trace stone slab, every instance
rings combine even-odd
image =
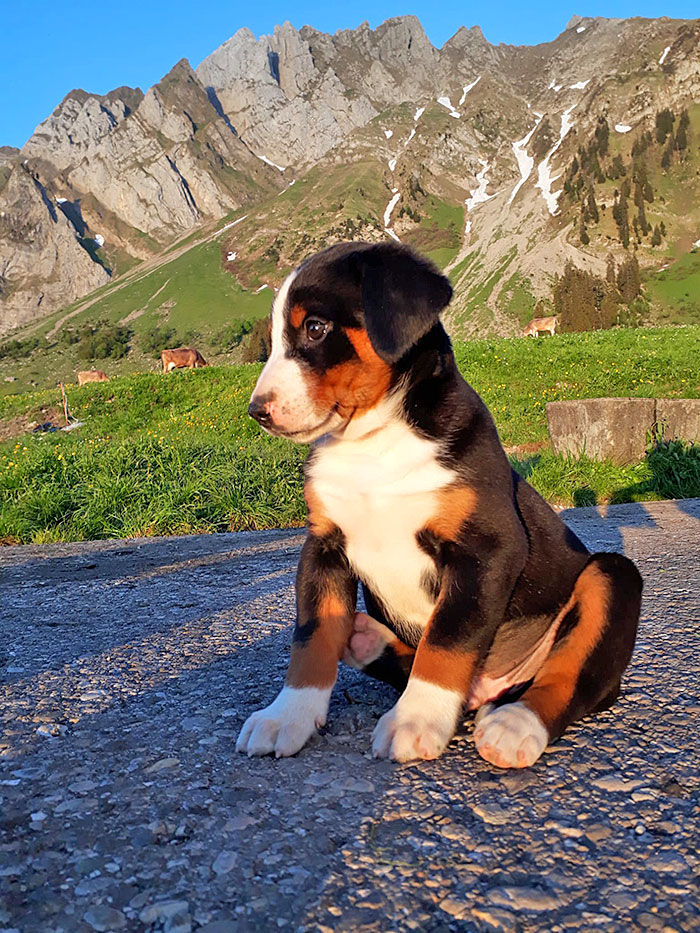
[[[662,430],[665,439],[680,439],[700,444],[700,399],[659,399],[656,403],[656,421]]]
[[[593,459],[611,459],[619,463],[626,463],[643,458],[647,447],[647,434],[653,429],[656,413],[656,403],[654,399],[632,398],[598,398],[550,402],[546,406],[549,431],[554,451],[559,454],[577,457],[584,454]]]

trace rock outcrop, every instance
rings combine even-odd
[[[23,324],[48,311],[65,305],[108,281],[110,276],[103,266],[94,261],[79,241],[77,231],[71,222],[50,199],[41,183],[21,164],[16,163],[0,196],[0,299],[2,310],[0,333]]]

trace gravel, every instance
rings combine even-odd
[[[700,499],[570,511],[563,516],[592,548],[622,550],[638,562],[646,583],[641,632],[622,696],[614,708],[574,727],[530,770],[501,773],[475,755],[469,717],[441,760],[400,766],[370,758],[370,733],[378,717],[395,700],[393,691],[344,668],[332,702],[328,726],[295,759],[248,759],[234,752],[236,733],[249,712],[272,700],[284,677],[294,608],[294,571],[303,535],[300,530],[0,549],[0,930],[82,933],[111,930],[222,933],[255,930],[426,930],[435,931],[700,930],[697,839],[700,787],[698,728],[700,721]]]

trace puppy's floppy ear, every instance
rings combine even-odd
[[[435,325],[452,296],[452,288],[449,282],[430,261],[417,255],[408,247],[395,243],[384,243],[371,246],[357,253],[355,259],[361,275],[363,308],[365,327],[373,347],[380,357],[390,363],[395,363],[405,355],[411,347]]]

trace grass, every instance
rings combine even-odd
[[[457,362],[465,377],[481,394],[494,416],[504,444],[512,445],[546,441],[548,437],[545,408],[547,401],[613,396],[646,397],[700,397],[700,326],[674,328],[617,329],[579,334],[558,335],[553,338],[519,338],[455,343]]]
[[[215,335],[228,324],[268,315],[273,292],[266,289],[257,294],[240,286],[234,277],[221,266],[221,244],[215,240],[197,246],[168,263],[116,290],[107,291],[95,304],[74,316],[65,326],[79,328],[88,321],[104,320],[115,323],[126,319],[134,332],[129,355],[122,361],[96,361],[96,365],[111,375],[131,372],[155,365],[138,352],[139,336],[154,327],[165,323],[182,335],[194,328],[202,335],[196,343],[208,358],[212,350]],[[32,354],[30,358],[12,364],[11,372],[17,383],[0,382],[0,396],[29,388],[32,381],[40,386],[73,381],[77,370],[89,368],[90,363],[76,359],[75,347],[62,348],[53,337],[46,346]],[[42,342],[55,321],[53,317],[36,332]]]
[[[522,276],[520,272],[515,272],[501,288],[499,298],[500,305],[524,327],[533,317],[536,300],[532,292],[529,278]]]
[[[486,326],[493,319],[493,312],[488,303],[493,291],[503,280],[510,265],[516,257],[516,248],[512,247],[501,259],[499,266],[485,279],[476,277],[471,271],[468,277],[466,271],[470,265],[462,267],[462,262],[451,271],[450,277],[456,291],[462,285],[465,289],[465,300],[453,314],[456,325],[467,322],[477,323],[481,326]],[[476,284],[468,284],[473,278]]]
[[[168,323],[176,328],[187,329],[205,323],[214,328],[248,317],[259,317],[269,309],[269,295],[244,292],[231,274],[221,266],[221,245],[215,240],[195,247],[144,277],[106,295],[86,311],[85,315],[91,319],[121,320],[131,314],[141,313],[133,319],[132,327],[137,331],[151,327],[167,314]],[[83,316],[77,316],[70,322],[75,326]]]
[[[72,433],[26,434],[0,445],[0,542],[30,542],[264,528],[304,523],[301,468],[306,449],[262,434],[246,413],[248,398],[261,367],[253,365],[210,368],[165,376],[148,373],[68,390],[72,412],[85,426]],[[489,404],[505,445],[547,445],[546,400],[607,395],[698,397],[700,393],[700,327],[599,332],[534,340],[505,339],[455,344],[460,369]],[[528,457],[515,451],[515,465],[548,500],[566,505],[700,495],[700,451],[674,443],[654,450],[644,461],[626,466],[557,457],[546,449]],[[0,422],[19,416],[41,420],[41,409],[59,402],[55,389],[0,399]]]
[[[444,268],[455,258],[461,245],[464,222],[464,206],[450,204],[430,194],[420,208],[421,220],[416,229],[403,236],[404,241],[418,250],[427,254],[440,268]]]
[[[700,249],[696,248],[689,253],[682,255],[665,270],[657,271],[647,276],[645,286],[648,296],[655,307],[662,309],[659,314],[664,319],[670,322],[684,320],[694,323],[700,323]]]

